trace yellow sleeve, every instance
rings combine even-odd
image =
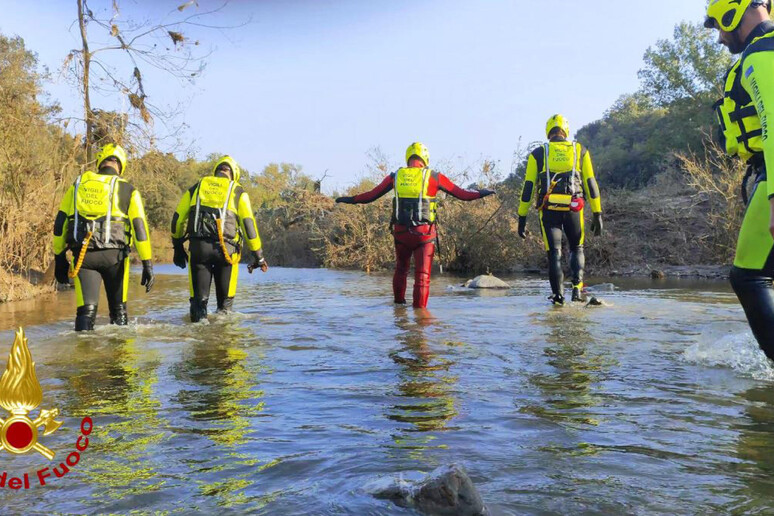
[[[135,247],[141,260],[143,261],[152,259],[152,255],[149,230],[143,204],[139,191],[135,189],[132,193],[130,201],[128,214],[130,222],[131,231]]]
[[[585,195],[585,197],[591,207],[593,213],[602,213],[601,200],[601,196],[598,185],[595,178],[590,152],[586,150],[582,157],[581,170],[582,181]]]
[[[187,229],[187,222],[190,210],[191,202],[191,189],[185,191],[180,200],[172,219],[171,226],[172,239],[181,239],[185,238]]]
[[[53,250],[55,254],[60,254],[68,249],[66,241],[69,222],[69,217],[73,216],[74,210],[73,203],[74,185],[71,185],[61,200],[59,210],[56,217],[54,227],[54,233]]]
[[[248,249],[252,251],[259,251],[262,246],[255,219],[252,210],[250,201],[247,192],[243,192],[239,197],[237,214],[240,222],[240,225],[246,240]]]
[[[770,50],[755,51],[744,57],[744,61],[741,65],[742,85],[752,98],[758,114],[763,132],[762,137],[764,158],[767,168],[774,167],[774,138],[769,138],[769,131],[768,118],[770,114],[774,115],[774,66],[774,52]],[[768,189],[767,194],[770,200],[774,195],[774,182],[769,178],[767,185]]]
[[[538,173],[537,162],[533,154],[531,153],[528,158],[525,178],[522,190],[520,203],[518,211],[519,216],[523,217],[527,215],[535,195],[537,175]]]

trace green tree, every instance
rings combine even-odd
[[[683,22],[675,26],[672,40],[661,40],[644,53],[644,65],[638,74],[642,82],[640,91],[620,97],[601,119],[578,130],[577,138],[591,149],[601,185],[635,188],[648,184],[652,178],[667,168],[677,166],[675,152],[702,152],[706,138],[714,126],[715,120],[711,106],[722,94],[723,78],[732,61],[725,49],[714,41],[712,33],[699,24]]]
[[[722,82],[727,70],[731,65],[731,57],[724,47],[717,43],[714,31],[707,30],[699,23],[683,22],[675,26],[672,40],[659,40],[654,47],[648,48],[644,55],[645,66],[637,73],[642,83],[642,92],[650,97],[658,106],[668,106],[681,99],[691,99],[702,103],[722,96]]]

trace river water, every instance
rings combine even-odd
[[[598,294],[611,306],[554,308],[546,301],[548,282],[534,277],[505,278],[515,287],[507,292],[474,292],[454,287],[461,279],[436,275],[428,312],[392,305],[389,276],[336,271],[273,268],[266,275],[242,273],[234,314],[194,325],[187,322],[187,277],[177,269],[160,265],[155,290],[147,296],[138,285],[140,271],[133,271],[129,328],[103,327],[88,335],[71,331],[75,301],[72,293],[0,306],[0,368],[13,341],[13,326],[24,325],[44,396],[41,408],[60,408],[63,427],[40,441],[57,453],[56,465],[74,448],[83,416],[95,421],[90,445],[68,475],[27,491],[0,489],[2,513],[175,512],[281,514],[414,514],[371,496],[370,487],[386,478],[417,479],[438,466],[458,462],[466,467],[493,514],[629,514],[772,513],[774,509],[774,371],[757,348],[732,293],[723,282],[617,282],[619,290]],[[0,451],[0,470],[16,476],[52,464],[36,453],[16,457]],[[102,304],[99,323],[105,323],[106,306]]]

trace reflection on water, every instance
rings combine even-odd
[[[616,365],[612,357],[590,351],[590,348],[599,350],[594,344],[594,337],[587,329],[589,311],[573,305],[560,309],[552,309],[537,317],[536,326],[546,331],[546,346],[543,351],[547,364],[551,366],[551,370],[530,375],[530,382],[543,393],[540,404],[527,405],[521,410],[560,424],[575,425],[598,425],[599,421],[589,409],[601,403],[602,399],[595,392],[595,384],[601,380],[606,369]]]
[[[156,450],[163,445],[168,436],[162,432],[148,432],[152,429],[167,425],[159,413],[161,402],[158,398],[158,371],[160,360],[158,352],[141,348],[136,338],[124,337],[118,334],[107,336],[92,335],[79,336],[74,352],[83,359],[74,362],[68,359],[62,365],[66,375],[62,379],[70,385],[72,396],[63,410],[66,414],[79,418],[89,416],[100,423],[95,427],[92,440],[99,443],[100,454],[95,454],[79,468],[86,481],[107,498],[117,499],[158,490],[164,483],[160,475],[164,468],[156,459]]]
[[[424,449],[432,445],[436,435],[427,432],[436,432],[446,429],[448,422],[457,414],[452,390],[457,378],[449,372],[454,363],[443,357],[439,357],[428,341],[425,332],[438,322],[428,310],[413,310],[400,305],[395,307],[395,325],[398,330],[397,339],[400,347],[389,353],[390,358],[400,367],[399,382],[397,389],[398,403],[390,407],[387,415],[388,419],[411,425],[398,431],[394,435],[394,447],[411,451],[410,456],[415,459],[420,458]]]
[[[462,281],[442,276],[434,280],[430,312],[392,305],[389,278],[342,271],[272,269],[267,275],[242,275],[235,305],[239,313],[193,325],[186,323],[188,279],[175,268],[159,266],[156,290],[146,296],[132,276],[129,307],[132,324],[124,329],[104,326],[87,335],[71,331],[74,309],[73,293],[0,307],[0,356],[7,357],[15,324],[25,325],[47,406],[61,409],[64,426],[44,440],[61,461],[73,446],[81,417],[89,415],[95,424],[90,447],[71,474],[29,494],[0,488],[2,512],[111,513],[397,514],[412,514],[372,497],[364,486],[387,475],[417,478],[439,464],[464,463],[494,514],[724,514],[770,513],[774,512],[774,369],[759,358],[734,295],[721,283],[619,283],[619,290],[600,293],[611,306],[597,309],[551,307],[545,300],[546,282],[533,278],[511,278],[512,291],[488,293],[446,288]],[[47,464],[38,456],[0,454],[8,474],[32,472]]]

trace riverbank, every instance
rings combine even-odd
[[[47,281],[46,274],[39,271],[33,270],[25,274],[16,274],[0,269],[0,303],[17,301],[34,298],[43,295],[47,295],[55,293],[55,288],[53,282],[53,270],[51,273],[51,278]]]

